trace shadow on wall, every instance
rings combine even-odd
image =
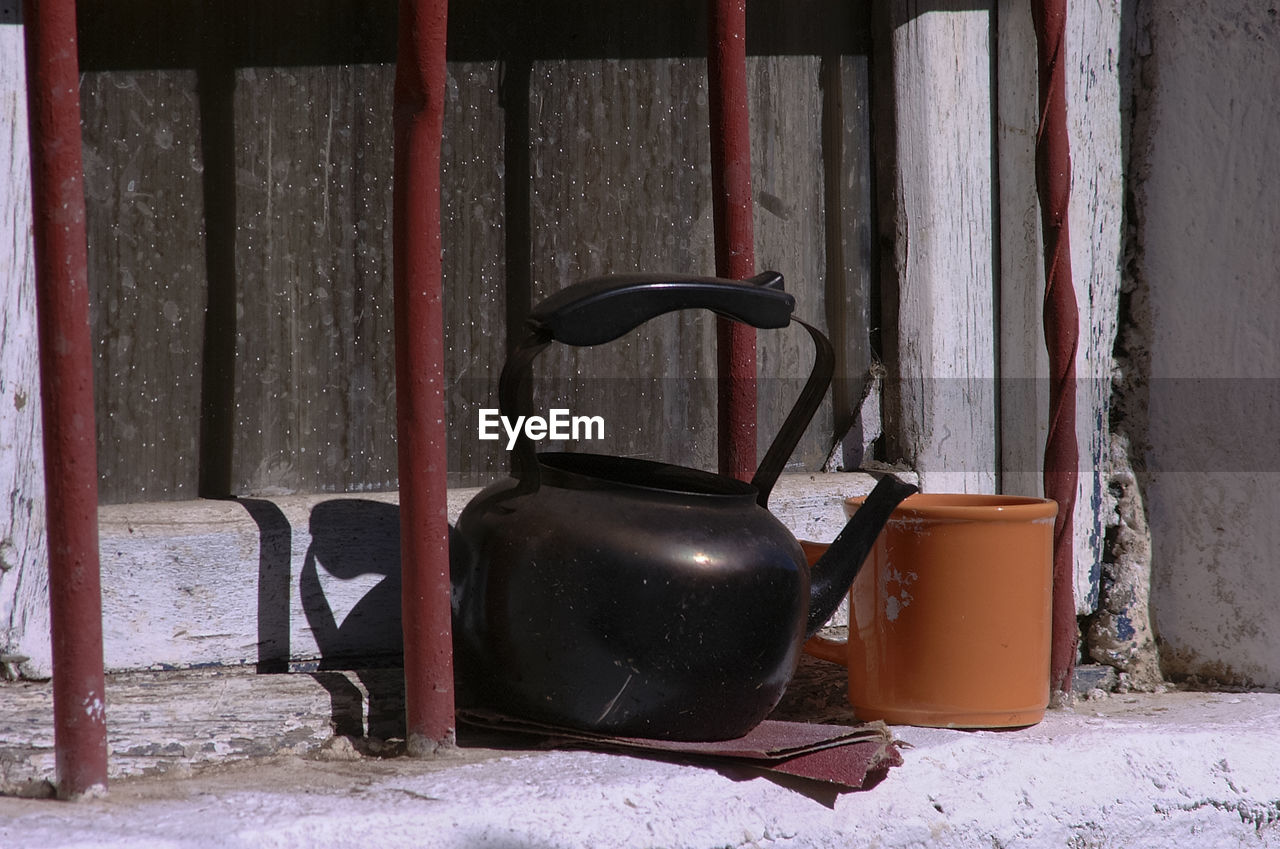
[[[288,519],[275,503],[261,499],[246,498],[237,500],[255,522],[259,531],[259,544],[257,625],[257,672],[261,674],[287,672],[290,655],[290,603],[292,530]]]
[[[401,582],[399,507],[390,504],[354,499],[337,499],[314,506],[310,520],[311,544],[305,557],[299,581],[300,601],[322,657],[314,677],[330,692],[336,734],[384,739],[405,737],[404,686],[402,673]],[[337,580],[348,581],[372,574],[382,578],[352,606],[339,622],[321,580],[321,570]],[[368,694],[368,717],[363,717],[363,697],[353,682],[338,670],[353,670]]]
[[[402,669],[401,582],[399,508],[394,504],[358,499],[336,499],[315,505],[309,519],[310,541],[298,580],[299,601],[321,656],[312,675],[330,693],[335,734],[358,738],[367,736],[384,740],[404,737],[404,690]],[[258,673],[290,672],[292,533],[289,519],[275,503],[261,499],[238,499],[259,527],[258,614]],[[367,586],[371,578],[377,582],[349,606],[339,592],[345,581]],[[353,673],[368,695],[366,717],[365,695],[347,673]]]

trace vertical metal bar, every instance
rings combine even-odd
[[[446,67],[447,0],[400,0],[397,66],[394,87],[394,138],[393,242],[398,451],[403,582],[402,589],[407,736],[409,754],[425,755],[452,744],[455,733],[446,494],[445,404],[443,390],[443,341],[440,173]]]
[[[107,760],[97,508],[97,465],[81,139],[75,0],[28,0],[24,16],[27,73],[45,475],[51,616],[56,777],[60,796],[73,798],[107,786]]]
[[[718,276],[743,280],[755,273],[749,115],[746,70],[746,0],[709,0],[709,44],[708,71],[716,272]],[[747,325],[717,318],[718,446],[720,472],[746,481],[752,477],[756,464],[756,429],[757,401],[755,331]]]
[[[1059,506],[1054,533],[1053,620],[1051,686],[1062,693],[1070,689],[1078,641],[1074,594],[1073,518],[1078,476],[1078,446],[1075,417],[1075,361],[1078,344],[1079,319],[1071,268],[1068,212],[1070,195],[1071,169],[1065,93],[1065,44],[1066,0],[1032,0],[1032,11],[1037,40],[1040,117],[1036,141],[1036,176],[1041,208],[1046,284],[1043,318],[1050,373],[1050,417],[1044,457],[1044,487],[1046,496],[1057,501]]]

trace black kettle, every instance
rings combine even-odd
[[[893,509],[916,488],[886,475],[812,570],[792,533],[766,509],[770,491],[825,394],[835,361],[830,343],[819,330],[793,317],[794,298],[782,290],[782,275],[769,271],[744,282],[702,277],[608,276],[575,283],[540,303],[530,314],[528,338],[509,355],[500,377],[499,412],[512,418],[534,358],[552,342],[584,347],[612,341],[661,313],[701,307],[765,330],[796,322],[806,329],[817,347],[816,361],[804,388],[749,484],[708,472],[645,460],[585,453],[538,453],[523,433],[512,450],[512,477],[482,490],[461,513],[450,545],[455,654],[460,675],[484,706],[515,716],[611,735],[682,740],[722,740],[743,736],[774,709],[794,671],[802,644],[836,609]]]

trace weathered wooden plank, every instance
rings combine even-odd
[[[390,487],[395,481],[393,362],[389,349],[392,318],[389,209],[391,185],[391,67],[345,66],[324,68],[248,68],[236,73],[234,116],[236,131],[236,287],[238,294],[235,361],[237,414],[233,479],[239,492],[352,491]]]
[[[870,103],[865,96],[870,87],[870,64],[867,57],[825,57],[821,75],[824,98],[824,157],[827,170],[828,199],[824,209],[827,234],[826,326],[838,360],[831,393],[832,436],[842,440],[840,458],[843,469],[857,469],[864,459],[864,449],[882,431],[879,410],[880,388],[874,389],[875,397],[867,409],[860,409],[873,363],[871,339],[873,327],[879,326],[879,316],[872,320],[873,254],[875,227],[875,203],[872,190],[873,156]]]
[[[506,352],[508,301],[516,266],[520,283],[527,283],[527,215],[508,226],[509,208],[506,174],[528,158],[527,142],[520,157],[508,148],[508,139],[515,133],[513,114],[525,114],[503,101],[515,86],[513,66],[491,61],[449,63],[442,162],[442,218],[444,305],[446,311],[445,368],[450,486],[474,486],[507,469],[507,453],[495,442],[477,440],[477,416],[480,408],[496,408],[499,369]],[[515,244],[522,245],[523,261],[512,267],[510,260]],[[519,102],[528,103],[527,88]]]
[[[998,10],[998,114],[997,155],[999,179],[1000,273],[1000,466],[1002,490],[1008,494],[1043,495],[1043,457],[1048,420],[1048,369],[1042,319],[1044,288],[1034,150],[1037,122],[1037,65],[1035,39],[1029,4],[1016,0],[1001,0]]]
[[[532,283],[535,300],[573,280],[605,272],[653,270],[709,274],[713,268],[704,74],[702,61],[628,60],[616,62],[538,62],[534,67],[531,106],[532,160],[536,163],[531,190]],[[618,423],[604,442],[589,448],[633,456],[649,456],[705,467],[714,466],[714,387],[705,377],[715,373],[710,321],[705,315],[667,316],[600,351],[551,350],[540,367],[539,403],[561,405]],[[841,180],[824,169],[822,139],[823,102],[818,57],[753,57],[749,60],[757,223],[757,266],[781,269],[803,315],[825,325],[826,288],[853,289],[866,278],[829,274],[824,231],[825,179]],[[805,334],[759,333],[760,443],[765,448],[789,408],[813,357]],[[830,408],[819,412],[820,423],[792,460],[795,468],[815,468],[830,447]],[[866,340],[865,317],[846,315],[849,336]],[[855,198],[844,202],[866,215],[866,203]],[[850,177],[854,189],[866,183]]]
[[[355,497],[314,495],[253,499],[102,506],[100,514],[105,660],[108,670],[251,663],[268,670],[285,668],[289,662],[319,661],[320,668],[349,668],[352,659],[397,652],[400,634],[398,516],[397,493],[366,493]],[[829,542],[844,525],[843,498],[868,493],[873,479],[861,474],[787,475],[781,477],[772,499],[775,514],[801,538]],[[475,489],[450,490],[449,517],[453,522]]]
[[[97,376],[103,501],[107,503],[190,497],[197,488],[208,420],[200,407],[213,393],[203,361],[214,332],[235,333],[233,489],[243,494],[369,489],[394,482],[388,277],[389,66],[244,68],[211,81],[212,70],[95,70],[83,76],[93,317],[100,344]],[[446,264],[450,380],[451,484],[474,483],[505,472],[506,451],[475,439],[475,412],[496,402],[493,390],[505,347],[503,313],[522,280],[537,289],[603,270],[709,271],[711,262],[704,68],[700,59],[547,60],[521,89],[509,82],[511,66],[492,61],[453,63],[445,150]],[[753,146],[758,173],[759,255],[785,272],[804,316],[832,328],[851,374],[862,373],[870,253],[856,246],[870,216],[864,142],[868,135],[863,66],[841,46],[832,55],[752,57]],[[574,408],[601,404],[616,442],[585,446],[712,467],[714,451],[710,322],[703,316],[668,317],[619,347],[551,363],[544,406],[563,398]],[[771,438],[813,357],[803,334],[762,334],[761,445]],[[22,638],[44,639],[42,586],[38,564],[4,579],[24,586]],[[840,414],[825,406],[792,465],[813,468],[823,460]],[[217,298],[231,298],[233,322],[212,323],[212,275],[219,275]],[[530,182],[525,209],[512,205],[513,185]],[[838,99],[827,89],[835,60],[843,87]],[[512,270],[511,257],[523,255],[524,276]],[[195,541],[183,556],[199,556],[205,542]],[[566,388],[580,371],[594,380]],[[23,543],[22,558],[44,560]],[[527,105],[513,110],[513,91]]]
[[[748,60],[748,78],[751,96],[753,189],[755,196],[756,266],[782,270],[797,301],[796,314],[834,336],[841,345],[841,378],[859,378],[866,369],[869,337],[865,313],[831,309],[832,299],[844,305],[847,292],[866,280],[843,265],[839,241],[845,234],[828,229],[828,215],[837,229],[842,218],[869,214],[868,198],[857,196],[869,175],[843,171],[848,160],[826,161],[834,153],[824,148],[824,130],[836,133],[823,122],[837,123],[842,141],[853,147],[860,128],[825,97],[822,56],[797,57],[753,57]],[[757,354],[760,395],[758,431],[761,457],[799,393],[815,355],[809,337],[797,327],[785,332],[758,333]],[[839,434],[830,394],[816,414],[806,437],[787,464],[792,471],[819,468]],[[831,318],[848,323],[833,328]],[[848,392],[839,399],[848,405]],[[842,420],[852,413],[844,408]]]
[[[86,157],[91,199],[90,239],[96,327],[102,339],[98,388],[103,404],[103,499],[109,502],[190,496],[205,462],[226,465],[231,492],[363,491],[395,485],[389,334],[390,65],[355,65],[222,68],[207,63],[196,70],[93,71],[85,76]],[[452,62],[443,166],[451,485],[477,484],[503,472],[508,458],[500,445],[476,440],[477,410],[495,404],[495,380],[507,347],[506,322],[518,322],[525,303],[588,274],[636,270],[708,272],[711,254],[704,61],[696,58],[554,58],[534,61]],[[840,250],[869,220],[866,168],[866,88],[845,36],[813,36],[820,23],[807,19],[789,24],[825,54],[752,56],[751,92],[760,261],[784,271],[803,315],[829,326],[843,351],[840,411],[825,406],[793,465],[813,469],[821,462],[865,371],[869,250]],[[581,447],[713,466],[711,342],[702,316],[671,318],[600,352],[550,352],[542,365],[539,403],[606,417],[609,440]],[[812,359],[802,333],[761,336],[761,442],[772,437]],[[219,447],[210,408],[222,390],[235,412],[231,447]],[[211,385],[209,376],[234,372],[234,387]],[[840,96],[827,90],[838,75]]]
[[[292,659],[394,651],[399,636],[398,513],[393,496],[371,494],[358,500],[295,496],[269,501],[263,499],[108,506],[100,510],[105,660],[108,669],[255,663],[274,669]],[[350,620],[354,607],[373,590],[370,602]]]
[[[608,272],[712,273],[714,269],[711,218],[705,70],[702,61],[684,60],[542,61],[532,64],[530,100],[530,259],[533,302],[576,280]],[[606,418],[606,440],[588,449],[715,467],[715,396],[713,380],[685,380],[714,374],[713,324],[696,313],[667,315],[606,346],[591,349],[551,348],[537,366],[534,394],[538,406],[555,405]]]
[[[22,26],[0,24],[0,192],[6,200],[0,205],[0,369],[0,652],[28,659],[22,667],[30,675],[47,676],[51,671],[41,414],[32,235],[31,180],[27,123],[25,63]]]
[[[893,272],[883,296],[895,312],[886,343],[888,364],[897,370],[886,383],[886,426],[900,455],[919,472],[924,490],[990,492],[996,488],[996,340],[993,196],[992,8],[940,12],[920,10],[915,3],[899,0],[886,5],[879,33],[890,49],[881,115],[892,124],[881,152],[887,158],[882,209],[882,238]]]
[[[97,349],[95,368],[100,486],[111,500],[151,500],[161,497],[191,498],[196,494],[205,275],[199,112],[193,71],[139,71],[82,75],[82,101],[87,104],[83,138],[92,328]]]
[[[1068,5],[1071,25],[1065,37],[1069,56],[1068,113],[1073,180],[1070,210],[1072,233],[1072,264],[1078,303],[1082,305],[1077,400],[1077,430],[1080,449],[1079,489],[1075,511],[1076,599],[1081,613],[1096,607],[1107,525],[1113,521],[1115,501],[1108,491],[1110,471],[1110,416],[1114,354],[1119,307],[1124,226],[1124,163],[1122,145],[1124,128],[1119,62],[1122,21],[1121,1],[1093,2],[1074,0]]]
[[[376,706],[378,687],[386,688],[398,675],[391,670],[319,673],[311,675],[257,675],[246,669],[138,672],[109,676],[106,682],[110,779],[172,771],[175,776],[189,775],[193,767],[282,753],[315,755],[336,733],[364,737],[371,695]],[[52,687],[46,683],[24,682],[4,685],[0,698],[0,795],[46,795],[55,777],[52,714]],[[376,726],[366,732],[376,736]]]

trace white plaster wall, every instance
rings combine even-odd
[[[1276,161],[1280,136],[1280,20],[1274,4],[1234,0],[1175,0],[1148,4],[1138,40],[1143,82],[1131,177],[1139,211],[1137,286],[1139,310],[1145,312],[1149,370],[1145,398],[1130,399],[1131,408],[1148,410],[1145,483],[1153,544],[1153,610],[1166,671],[1254,685],[1280,687],[1280,437],[1280,190]]]

